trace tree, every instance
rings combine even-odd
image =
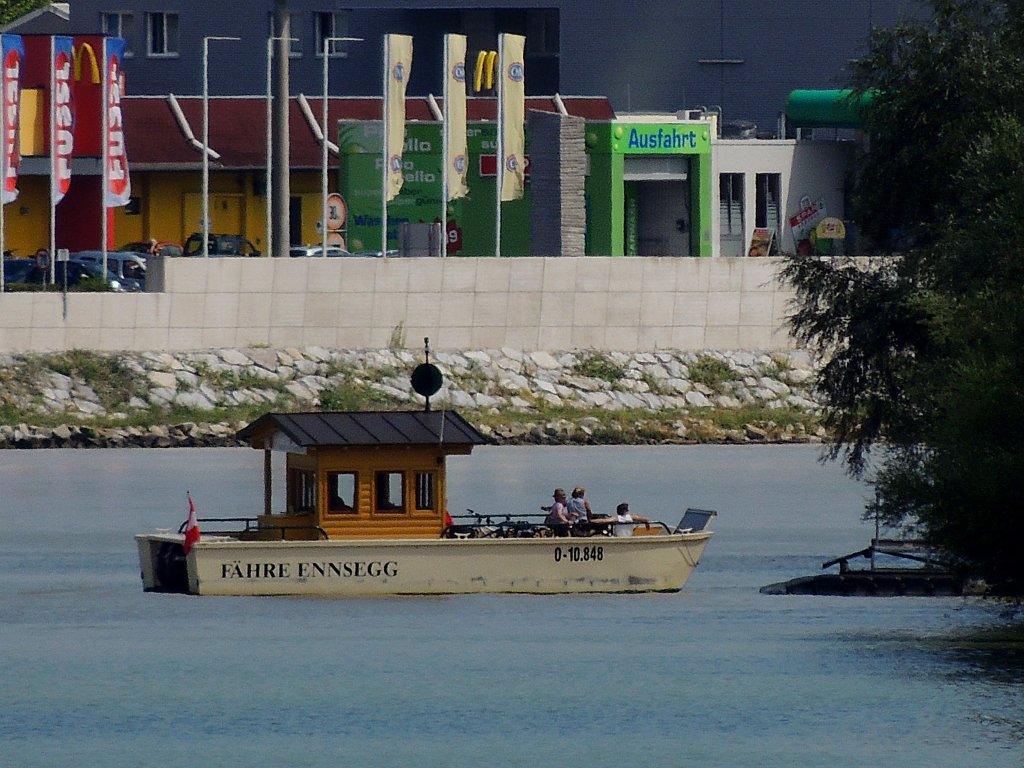
[[[890,249],[889,255],[869,259],[789,257],[782,275],[798,293],[791,324],[796,337],[825,360],[818,382],[825,404],[825,421],[834,436],[829,456],[844,461],[851,475],[869,478],[878,494],[867,512],[917,532],[948,555],[951,561],[1008,589],[1021,589],[1024,578],[1024,358],[1024,255],[1016,251],[1013,234],[1024,230],[1024,62],[1024,0],[933,0],[934,19],[871,33],[868,56],[857,65],[852,84],[856,93],[874,92],[864,120],[869,143],[856,187],[855,215],[863,230]]]
[[[8,24],[36,9],[49,5],[48,0],[0,0],[0,26]]]

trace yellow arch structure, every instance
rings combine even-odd
[[[94,50],[90,43],[83,43],[74,47],[73,58],[73,74],[75,82],[81,80],[82,61],[87,53],[90,61],[91,82],[98,85],[101,81],[98,60]]]

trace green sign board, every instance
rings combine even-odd
[[[339,129],[339,187],[349,210],[346,240],[349,251],[381,250],[382,133],[380,121],[341,122]],[[449,255],[494,255],[496,210],[496,126],[492,123],[470,123],[467,132],[470,166],[468,175],[469,197],[448,203],[446,228]],[[442,160],[441,127],[438,123],[406,123],[406,140],[403,152],[404,183],[400,194],[387,204],[387,233],[388,249],[398,248],[400,224],[439,222],[442,214]],[[502,207],[502,255],[528,255],[530,250],[529,188],[521,200],[504,203]]]
[[[711,147],[710,126],[706,123],[650,123],[644,124],[616,123],[611,131],[612,151],[616,153],[631,154],[709,154]]]

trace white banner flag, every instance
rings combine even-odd
[[[386,134],[384,138],[384,158],[386,165],[386,179],[385,200],[390,201],[400,193],[404,179],[402,154],[405,140],[405,103],[407,83],[411,72],[413,41],[411,36],[390,34],[385,36],[385,88],[384,101]]]
[[[464,198],[468,193],[467,179],[468,163],[467,131],[466,126],[466,75],[465,60],[468,41],[464,35],[448,34],[445,38],[444,122],[444,151],[447,164],[447,201]]]

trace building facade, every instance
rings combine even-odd
[[[323,53],[326,47],[338,95],[369,96],[381,94],[381,36],[386,33],[413,34],[416,44],[408,95],[441,93],[442,34],[467,34],[470,61],[481,51],[495,50],[498,32],[522,33],[528,42],[525,62],[527,94],[607,95],[616,112],[672,111],[700,107],[719,112],[725,129],[738,123],[762,135],[774,134],[787,94],[795,88],[836,88],[844,82],[849,62],[861,55],[871,26],[890,26],[902,18],[919,16],[928,10],[920,0],[860,0],[826,3],[798,0],[651,0],[633,5],[605,0],[527,0],[501,1],[447,0],[442,4],[419,4],[403,0],[256,0],[243,3],[212,3],[199,0],[131,0],[119,4],[101,0],[74,0],[69,22],[51,15],[52,29],[40,29],[36,18],[32,32],[118,35],[128,42],[126,72],[133,94],[196,94],[201,92],[203,37],[238,37],[238,41],[212,41],[209,46],[210,93],[248,96],[264,92],[268,38],[277,32],[273,15],[278,3],[287,5],[293,42],[289,65],[292,93],[319,93]],[[360,38],[364,42],[323,42],[336,37]]]

